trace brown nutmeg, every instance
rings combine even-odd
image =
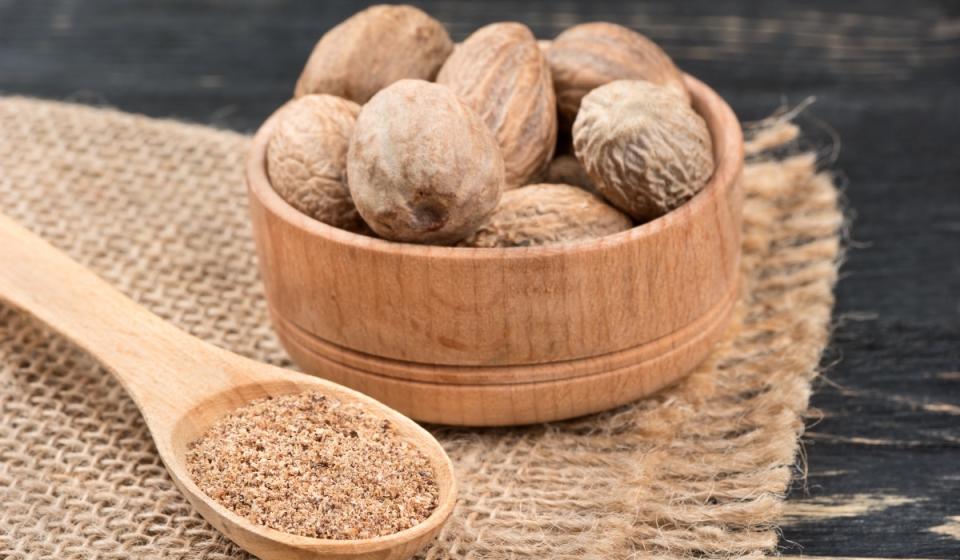
[[[371,98],[377,91],[398,80],[408,78],[432,80],[453,49],[453,44],[442,24],[417,8],[407,5],[376,5],[359,12],[328,31],[317,43],[296,85],[295,96],[313,93],[326,93],[346,98],[362,104]]]
[[[278,111],[276,124],[267,148],[267,171],[272,187],[284,200],[299,211],[317,220],[348,231],[363,232],[367,230],[352,201],[346,182],[346,154],[360,107],[351,101],[328,95],[309,95],[290,101]]]
[[[495,138],[480,117],[445,86],[418,80],[401,80],[379,92],[361,110],[348,153],[349,189],[360,214],[375,232],[386,239],[409,242],[451,244],[469,235],[479,227],[495,209],[504,188],[503,160]]]
[[[515,247],[553,244],[601,237],[629,229],[634,225],[629,217],[607,204],[597,196],[577,187],[561,184],[534,184],[505,192],[497,209],[486,223],[475,233],[458,244],[467,247]]]
[[[531,31],[524,24],[508,22],[488,25],[476,31],[457,47],[444,64],[437,77],[437,83],[448,86],[481,116],[496,136],[504,158],[507,188],[513,188],[526,184],[542,175],[553,154],[557,132],[555,96],[548,63]]]
[[[545,182],[552,183],[566,184],[576,186],[591,192],[596,193],[596,188],[580,161],[573,155],[565,154],[556,157],[551,161],[545,176]]]
[[[672,89],[689,101],[689,95],[683,81],[682,74],[670,58],[658,45],[641,34],[623,26],[611,23],[597,22],[576,25],[558,35],[547,52],[557,97],[558,110],[563,124],[568,127],[574,122],[582,98],[592,89],[615,80],[626,79],[641,79]]]
[[[599,192],[615,206],[639,221],[655,218],[681,205],[704,187],[714,172],[711,135],[706,123],[683,98],[664,88],[641,80],[620,80],[596,88],[584,97],[573,131],[576,154]]]

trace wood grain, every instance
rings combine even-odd
[[[423,422],[468,426],[498,426],[535,423],[575,417],[612,408],[654,393],[674,382],[698,365],[722,335],[738,293],[735,289],[729,298],[703,322],[698,321],[688,329],[659,339],[636,350],[618,355],[557,364],[546,364],[548,373],[564,375],[553,380],[531,381],[526,379],[528,372],[533,379],[544,372],[537,366],[530,368],[503,366],[496,372],[452,372],[436,380],[411,380],[411,371],[430,379],[415,368],[423,366],[387,362],[395,376],[383,375],[382,361],[365,357],[374,364],[367,368],[352,367],[330,357],[343,354],[318,352],[316,345],[304,344],[304,339],[285,329],[290,326],[280,318],[274,317],[277,332],[290,355],[303,369],[329,380],[349,386],[386,403],[412,418]],[[489,378],[500,375],[511,378],[511,382],[501,383],[491,382]],[[585,366],[596,373],[579,373]]]
[[[438,533],[454,509],[456,485],[451,461],[434,437],[406,417],[363,394],[317,378],[246,359],[199,340],[166,323],[39,238],[0,214],[0,299],[32,315],[91,354],[120,381],[140,409],[171,478],[197,510],[211,524],[244,549],[264,559],[407,559]],[[204,494],[191,479],[185,464],[187,447],[221,416],[251,400],[309,390],[318,391],[340,401],[359,403],[366,411],[391,421],[398,435],[422,451],[433,467],[440,492],[437,508],[425,521],[390,536],[359,540],[324,540],[288,534],[251,523]]]

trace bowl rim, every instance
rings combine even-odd
[[[643,238],[654,236],[661,231],[687,222],[714,199],[725,195],[742,172],[744,158],[743,135],[739,120],[724,99],[705,83],[688,74],[683,74],[684,81],[691,94],[694,109],[706,122],[711,134],[715,165],[714,172],[704,188],[681,206],[659,217],[624,231],[596,238],[540,246],[483,248],[427,245],[387,240],[347,231],[319,221],[297,210],[279,196],[273,188],[268,176],[266,151],[279,110],[270,115],[255,134],[246,162],[246,179],[249,193],[267,210],[284,221],[310,235],[358,250],[412,258],[464,260],[500,260],[541,258],[607,249],[631,243]]]

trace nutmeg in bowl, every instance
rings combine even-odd
[[[427,246],[387,241],[341,230],[303,215],[281,199],[270,184],[266,171],[266,149],[277,119],[269,119],[256,134],[245,171],[260,268],[274,325],[283,345],[303,370],[362,391],[417,420],[456,425],[508,425],[560,420],[606,409],[646,396],[678,380],[702,360],[722,334],[737,298],[740,254],[742,139],[739,123],[729,106],[709,87],[692,77],[684,77],[694,108],[710,129],[715,170],[705,187],[683,205],[647,223],[601,238],[545,246],[480,248]]]

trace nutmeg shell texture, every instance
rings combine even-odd
[[[506,183],[509,188],[521,186],[541,177],[553,155],[557,133],[556,101],[548,62],[531,31],[523,24],[510,22],[490,24],[476,31],[457,47],[444,64],[437,77],[437,82],[449,87],[480,115],[496,136],[505,162]]]
[[[453,49],[453,43],[442,24],[419,9],[408,5],[376,5],[357,13],[324,34],[315,47],[296,85],[295,96],[313,93],[325,93],[339,96],[363,104],[381,89],[398,80],[407,78],[432,80]]]
[[[267,173],[273,189],[289,204],[299,211],[317,220],[348,231],[363,232],[367,230],[352,201],[346,181],[346,156],[360,107],[351,101],[329,95],[309,95],[290,101],[278,110],[274,130],[267,147]]]
[[[564,184],[576,186],[596,194],[597,190],[582,164],[577,159],[574,155],[566,154],[555,157],[551,162],[545,176],[545,183]]]
[[[497,209],[486,223],[472,235],[459,244],[466,247],[514,247],[546,245],[597,238],[630,229],[633,224],[630,218],[595,195],[577,187],[561,184],[534,184],[506,191]]]
[[[658,217],[683,204],[706,185],[714,171],[711,134],[705,122],[684,99],[668,89],[642,80],[620,80],[595,89],[585,96],[573,129],[575,151],[596,188],[610,203],[641,222]]]
[[[391,240],[421,243],[453,244],[474,232],[496,208],[504,188],[504,164],[496,139],[479,116],[447,87],[419,80],[401,80],[379,92],[361,110],[348,154],[349,189],[360,214],[378,235]]]
[[[582,98],[593,89],[615,80],[626,79],[642,79],[673,90],[689,101],[689,95],[683,81],[682,74],[668,55],[655,43],[643,35],[626,27],[612,23],[594,22],[574,26],[559,34],[549,48],[547,53],[556,92],[558,108],[563,126],[569,127],[575,120]]]

